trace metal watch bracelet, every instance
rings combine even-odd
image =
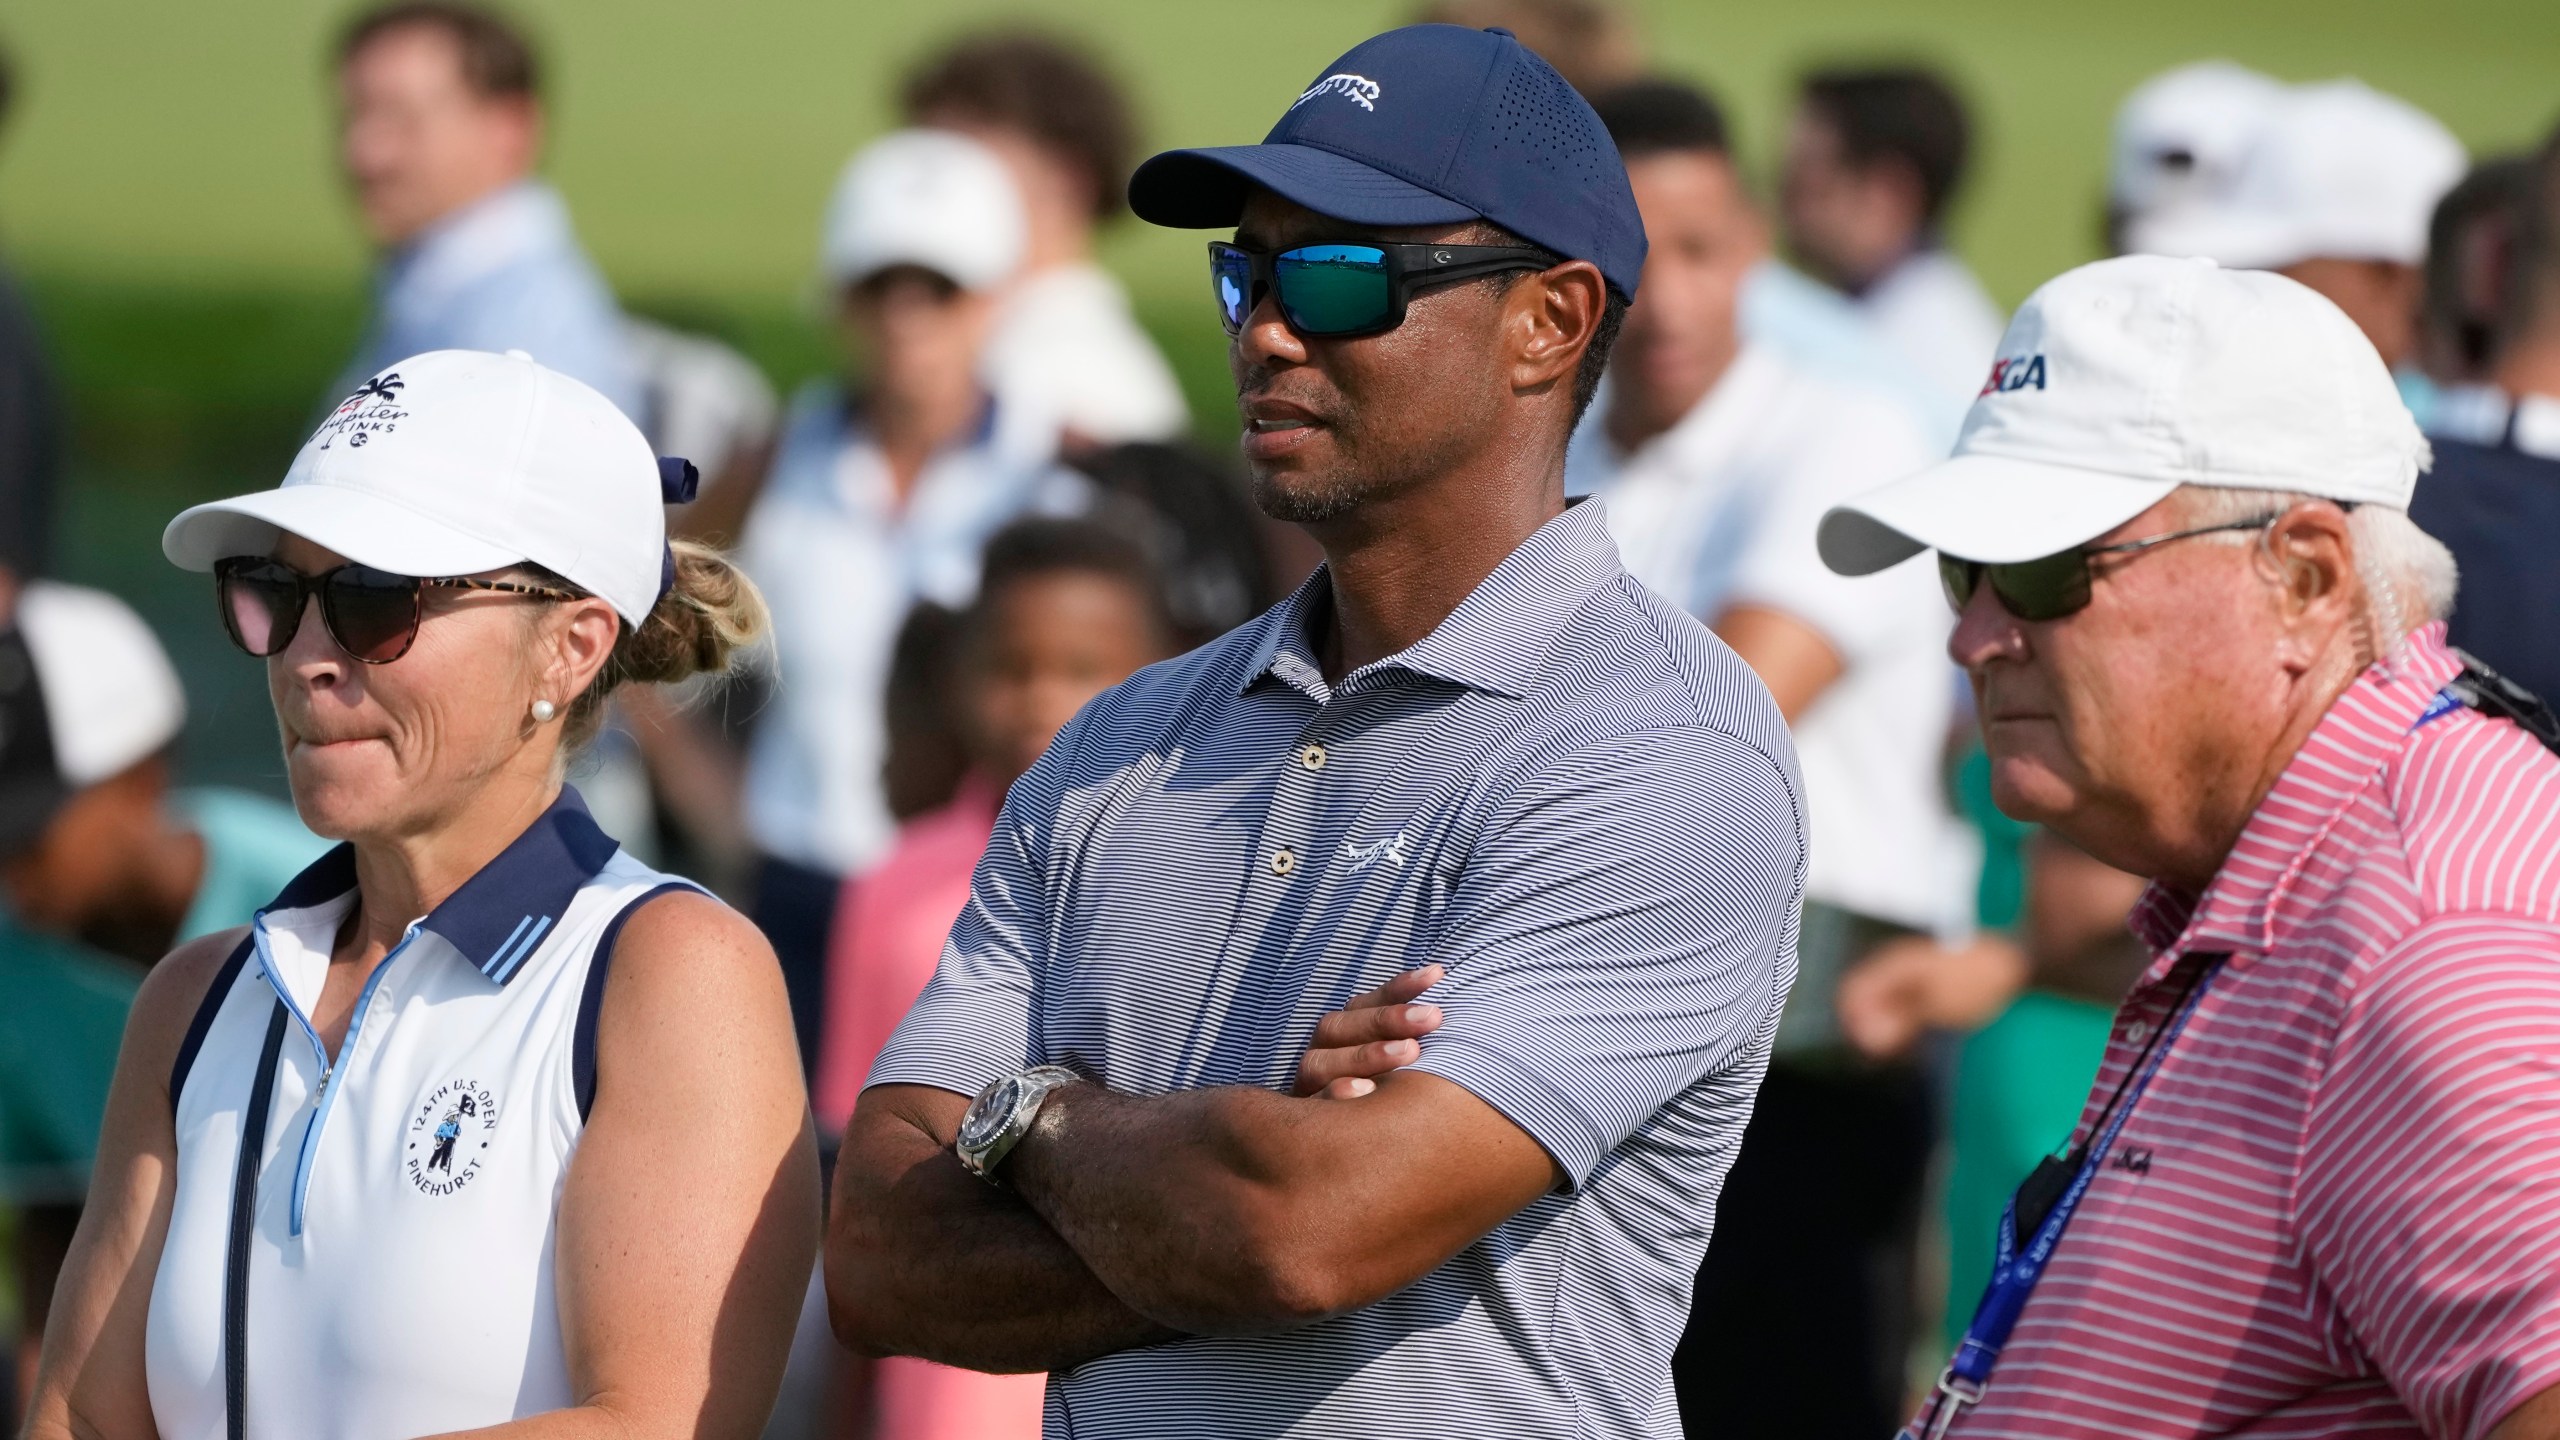
[[[952,1148],[964,1168],[991,1184],[1001,1184],[997,1170],[1031,1127],[1050,1093],[1083,1077],[1063,1066],[1043,1065],[997,1080],[980,1093],[964,1117]]]

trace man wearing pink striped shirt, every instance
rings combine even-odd
[[[1959,617],[1949,650],[1972,678],[2001,807],[2153,882],[2132,923],[2156,958],[2128,995],[2076,1134],[2023,1185],[2003,1221],[1994,1281],[1945,1376],[1906,1434],[1925,1437],[2560,1437],[2560,867],[2560,732],[2547,709],[2444,644],[2456,577],[2450,556],[2405,516],[2427,450],[2373,348],[2336,308],[2290,280],[2195,262],[2132,257],[2081,268],[2046,284],[2017,314],[1951,460],[1826,515],[1820,547],[1834,569],[1862,574],[1934,549]]]

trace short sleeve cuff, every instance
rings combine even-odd
[[[1433,1074],[1460,1086],[1493,1107],[1540,1144],[1567,1175],[1570,1187],[1578,1189],[1610,1146],[1605,1135],[1568,1093],[1506,1053],[1462,1036],[1426,1037],[1422,1056],[1409,1068]]]

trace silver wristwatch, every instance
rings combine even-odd
[[[998,1167],[1029,1130],[1047,1097],[1056,1090],[1083,1077],[1063,1066],[1044,1065],[998,1080],[981,1092],[963,1117],[953,1146],[961,1165],[991,1184],[1001,1183],[995,1175]]]

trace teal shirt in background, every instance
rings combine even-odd
[[[2046,991],[2029,990],[1987,1026],[1965,1039],[1959,1055],[1950,1108],[1950,1164],[1944,1203],[1949,1239],[1948,1293],[1943,1322],[1950,1350],[1959,1342],[1991,1275],[1999,1219],[2017,1186],[2043,1157],[2069,1138],[2102,1059],[2114,1012],[2110,1008]],[[2024,846],[2034,827],[2004,817],[1991,803],[1988,759],[1977,742],[1958,764],[1955,780],[1958,809],[1983,834],[1985,861],[1977,897],[1978,919],[1985,930],[2012,930],[2021,918],[2025,896]]]
[[[76,1204],[85,1192],[126,1017],[145,969],[71,940],[31,932],[0,913],[0,1205]],[[235,790],[207,789],[175,792],[167,803],[206,842],[205,867],[194,902],[180,925],[179,942],[246,922],[329,846],[303,828],[291,808],[264,797]]]

